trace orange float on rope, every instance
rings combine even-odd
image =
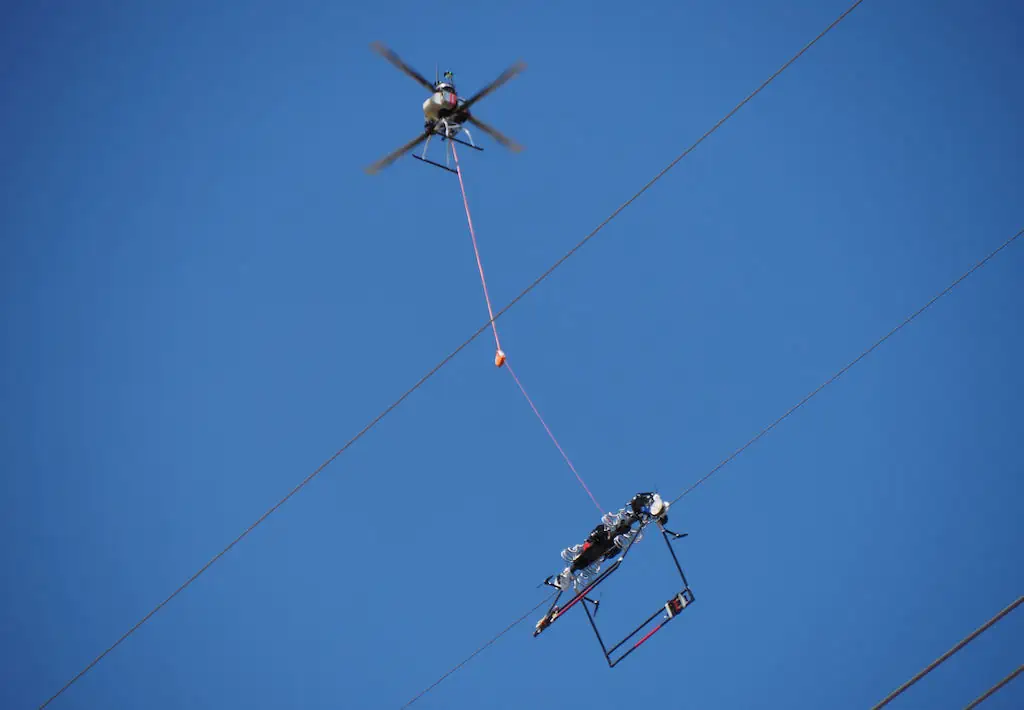
[[[497,349],[495,357],[495,366],[500,368],[505,362],[506,356],[504,352],[500,349]]]

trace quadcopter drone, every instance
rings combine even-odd
[[[493,81],[468,99],[464,99],[457,94],[453,73],[447,70],[439,81],[436,70],[433,84],[409,66],[391,50],[379,42],[374,42],[371,48],[432,93],[423,103],[422,108],[425,121],[423,133],[408,143],[367,168],[368,173],[373,174],[386,167],[422,142],[426,142],[422,154],[413,157],[440,168],[455,172],[448,164],[448,153],[446,149],[446,163],[443,165],[426,157],[430,139],[435,135],[439,135],[442,141],[452,141],[479,150],[484,150],[473,143],[472,136],[464,124],[470,123],[484,131],[505,147],[516,152],[523,150],[521,146],[470,113],[470,107],[525,69],[525,63],[518,62],[506,70]],[[467,134],[468,142],[457,137],[460,132]]]

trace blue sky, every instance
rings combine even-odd
[[[411,3],[98,3],[10,8],[0,33],[2,308],[3,478],[0,706],[36,708],[487,320],[456,179],[406,157],[374,178],[361,169],[421,130],[423,91],[368,49],[381,39],[426,74],[450,68],[466,94],[522,58],[528,71],[479,104],[476,113],[527,147],[512,155],[481,136],[485,153],[460,153],[488,284],[497,308],[509,301],[846,8],[846,2],[594,2],[591,16],[562,3],[432,7]],[[497,323],[515,370],[602,506],[616,509],[641,489],[678,494],[1024,224],[1024,111],[1019,2],[867,2]],[[416,703],[415,708],[621,707],[634,702],[673,707],[867,708],[1005,606],[1024,589],[1021,465],[1023,256],[1018,242],[673,508],[674,526],[691,534],[678,547],[698,603],[622,665],[609,672],[583,616],[568,615],[537,640],[529,635],[537,614]],[[559,552],[597,524],[597,513],[507,375],[492,365],[493,343],[485,333],[50,707],[54,708],[399,707],[545,596],[535,585],[560,568]],[[1018,610],[889,707],[961,707],[1018,666],[1024,649],[1024,615]],[[601,593],[608,636],[627,631],[675,591],[664,551],[653,537]],[[1020,681],[985,704],[994,710],[1024,703]]]

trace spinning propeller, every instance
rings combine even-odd
[[[404,62],[397,54],[378,41],[371,44],[371,48],[386,59],[400,70],[422,85],[430,92],[434,92],[434,84],[432,84],[423,76]]]
[[[456,115],[477,127],[492,137],[501,145],[515,152],[522,151],[522,146],[503,134],[495,128],[471,115],[468,110],[477,102],[507,82],[526,68],[525,62],[517,62],[503,72],[494,80],[457,107]],[[436,80],[433,85],[421,74],[407,64],[393,51],[380,42],[373,42],[371,48],[400,70],[433,94],[437,85]],[[368,173],[373,174],[386,167],[404,154],[426,140],[433,134],[433,130],[429,130],[365,169]]]

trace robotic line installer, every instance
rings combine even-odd
[[[537,636],[578,603],[583,607],[609,665],[613,667],[644,643],[695,600],[672,544],[673,542],[687,536],[665,529],[670,503],[665,501],[655,492],[642,492],[636,494],[625,507],[615,512],[606,513],[583,542],[564,549],[561,555],[567,566],[558,574],[547,577],[543,584],[556,588],[558,592],[549,610],[537,623],[533,636]],[[632,546],[643,537],[645,528],[654,523],[664,539],[682,583],[680,590],[622,640],[608,648],[597,627],[595,619],[600,602],[589,597],[590,593],[620,567]],[[616,654],[631,639],[654,622],[664,611],[664,615],[654,628],[631,646]],[[558,603],[563,594],[571,591],[574,596],[560,608]],[[603,563],[613,560],[610,565],[602,571]]]
[[[658,493],[644,492],[635,495],[626,507],[614,513],[606,513],[602,518],[602,522],[593,529],[584,542],[564,549],[560,555],[568,564],[560,574],[546,579],[544,583],[566,592],[570,587],[577,592],[586,582],[600,571],[601,563],[626,550],[631,543],[639,541],[642,537],[642,528],[657,519],[663,525],[667,523],[669,503],[663,501]],[[640,527],[632,529],[638,522]]]

